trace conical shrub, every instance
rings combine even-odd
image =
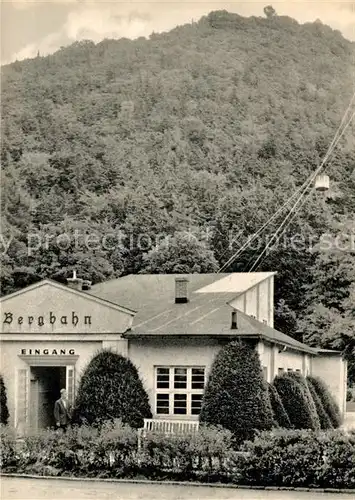
[[[273,413],[274,420],[279,427],[284,428],[291,428],[292,426],[290,420],[279,395],[274,385],[272,384],[268,384],[268,389],[270,401]]]
[[[292,377],[285,375],[275,377],[274,384],[290,420],[292,426],[296,429],[311,429],[315,430],[320,428],[318,417],[314,418],[314,414],[310,408],[308,399],[307,399],[304,387]]]
[[[253,347],[241,342],[232,342],[221,349],[214,360],[204,394],[200,416],[201,422],[216,426],[220,425],[232,431],[238,441],[252,437],[256,430],[266,430],[272,428],[273,420],[272,411],[266,384],[263,377],[258,354]]]
[[[143,418],[152,418],[148,396],[139,377],[138,371],[130,360],[116,353],[105,350],[97,354],[90,362],[81,378],[75,405],[74,418],[76,422],[85,422],[89,424],[100,424],[108,420],[121,419],[123,423],[135,428],[143,427]]]
[[[301,373],[295,372],[289,372],[284,375],[290,377],[291,377],[299,383],[303,388],[304,392],[311,415],[312,420],[314,423],[314,429],[319,431],[321,427],[320,420],[318,414],[316,405],[311,393],[309,387],[305,378]]]
[[[334,428],[340,427],[342,420],[340,411],[338,406],[328,387],[322,379],[318,377],[308,376],[307,380],[313,387],[319,398],[322,403],[324,409],[329,417]]]

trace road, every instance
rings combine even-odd
[[[1,500],[85,500],[89,499],[102,500],[213,500],[307,500],[336,500],[345,499],[349,500],[352,496],[347,494],[287,491],[258,490],[225,488],[151,484],[95,482],[76,481],[53,479],[38,479],[1,477]]]

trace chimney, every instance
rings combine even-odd
[[[231,325],[231,329],[237,329],[237,313],[236,311],[232,311],[231,315],[232,317]]]
[[[76,272],[74,269],[72,278],[67,278],[67,284],[70,288],[81,291],[82,290],[83,280],[79,278],[77,278]]]
[[[175,280],[175,302],[176,304],[187,303],[188,301],[188,282],[189,282],[188,278],[184,277],[176,277]]]

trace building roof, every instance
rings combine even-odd
[[[238,295],[275,274],[276,273],[234,273],[230,274],[194,274],[186,275],[189,279],[189,302],[184,304],[175,304],[175,277],[182,277],[178,274],[164,275],[131,275],[93,286],[90,292],[102,298],[131,307],[138,311],[133,322],[132,330],[124,335],[130,338],[162,336],[187,336],[191,337],[206,336],[228,336],[234,338],[262,338],[268,341],[312,354],[317,354],[317,350],[306,345],[262,323],[240,311],[237,312],[237,321],[238,327],[235,331],[231,329],[231,314],[233,310],[228,303]]]
[[[180,307],[174,314],[181,311],[181,304],[175,306],[175,278],[184,276],[180,274],[140,274],[131,275],[94,285],[89,292],[97,297],[122,305],[137,311],[132,328],[168,309]],[[226,273],[192,274],[184,275],[189,279],[188,288],[190,300],[189,304],[197,302],[202,303],[222,296],[225,303],[276,273],[269,273]],[[208,298],[204,295],[208,293]]]

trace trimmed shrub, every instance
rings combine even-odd
[[[306,381],[307,384],[312,397],[315,403],[319,420],[320,422],[321,429],[325,430],[329,429],[333,429],[333,426],[331,420],[329,416],[325,410],[321,401],[313,386],[310,382]]]
[[[340,427],[342,420],[340,411],[338,406],[335,400],[330,391],[325,383],[321,378],[317,377],[308,376],[307,381],[312,385],[320,400],[325,410],[329,417],[334,428]]]
[[[2,470],[6,469],[8,470],[15,467],[16,468],[18,463],[16,453],[16,436],[14,430],[3,424],[0,424],[0,469]]]
[[[306,380],[302,374],[295,372],[289,372],[284,375],[292,378],[302,386],[306,397],[308,406],[311,413],[311,417],[314,424],[314,430],[318,430],[321,429],[321,426],[316,404],[313,398]]]
[[[274,385],[272,384],[268,384],[268,388],[269,396],[275,422],[279,427],[284,428],[292,428],[291,423],[287,413],[284,407],[280,397]]]
[[[145,477],[154,478],[162,478],[167,477],[177,480],[192,480],[225,481],[229,474],[234,455],[232,447],[232,433],[226,429],[207,426],[201,426],[198,433],[178,435],[173,434],[165,436],[156,432],[148,432],[143,441],[139,456],[141,471]]]
[[[315,429],[319,428],[319,423],[318,416],[315,420],[314,415],[311,409],[303,386],[293,378],[285,375],[275,377],[274,384],[280,397],[291,423],[295,429]]]
[[[2,375],[0,375],[0,424],[7,425],[9,417],[9,413],[7,403],[7,397],[5,384]]]
[[[245,442],[242,449],[249,454],[237,460],[238,467],[242,482],[251,485],[298,487],[341,488],[355,488],[355,441],[354,436],[348,435],[344,432],[334,430],[325,432],[300,430],[280,430],[262,433],[252,442]]]
[[[259,357],[254,348],[242,342],[232,342],[221,349],[214,360],[204,394],[200,416],[200,421],[213,426],[221,426],[232,431],[238,443],[254,435],[255,430],[271,429],[273,422],[272,411],[266,384],[263,378]]]
[[[104,350],[96,355],[90,362],[81,378],[74,410],[74,422],[99,425],[108,420],[121,419],[123,423],[135,428],[143,427],[143,418],[152,418],[148,396],[139,377],[138,371],[129,359],[108,350]]]

